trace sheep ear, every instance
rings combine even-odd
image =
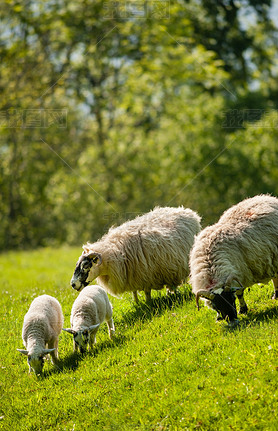
[[[50,348],[52,349],[44,349],[42,353],[44,357],[46,354],[47,356],[47,354],[52,352],[55,351],[55,348]]]
[[[101,265],[102,261],[102,259],[101,254],[96,252],[93,252],[88,255],[88,257],[89,259],[98,266]]]
[[[234,293],[238,292],[238,294],[243,294],[244,290],[244,287],[232,286],[234,287],[230,287],[232,288],[230,289],[232,293]]]
[[[89,332],[91,332],[99,328],[100,324],[95,324],[97,325],[91,325],[89,328]]]
[[[75,335],[76,333],[76,331],[75,331],[70,328],[62,328],[62,330],[71,334],[71,335]]]
[[[196,302],[198,310],[199,310],[199,301],[200,297],[203,297],[212,301],[213,300],[215,296],[214,292],[211,291],[206,289],[202,289],[204,290],[199,290],[196,294]]]
[[[21,349],[17,349],[17,351],[18,351],[22,354],[26,356],[28,356],[28,351],[26,350]]]
[[[81,254],[85,255],[83,254],[88,254],[90,250],[89,245],[89,243],[85,244],[81,247],[83,248],[83,253]]]

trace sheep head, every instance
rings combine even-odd
[[[199,298],[205,298],[209,300],[213,309],[220,313],[223,319],[228,320],[232,323],[237,322],[237,312],[235,302],[235,292],[239,291],[243,292],[244,288],[238,280],[231,276],[229,276],[225,283],[222,287],[207,289],[203,289],[198,291],[196,295],[196,303],[199,310]],[[232,281],[236,281],[241,287],[231,287]]]
[[[70,283],[73,288],[78,291],[85,287],[99,275],[99,267],[102,263],[102,257],[100,253],[94,252],[87,253],[83,252],[77,263],[73,276]]]
[[[27,356],[27,360],[29,367],[29,372],[34,371],[36,375],[41,374],[43,368],[44,362],[44,357],[55,350],[55,348],[50,348],[52,349],[43,349],[43,351],[39,354],[34,354],[36,353],[31,354],[26,350],[21,349],[17,349],[20,353],[26,356]]]
[[[81,328],[81,329],[77,331],[70,328],[63,328],[64,331],[72,335],[74,340],[74,345],[78,348],[79,348],[81,354],[85,353],[87,349],[87,346],[90,342],[91,333],[96,332],[101,324],[96,324],[85,328]]]

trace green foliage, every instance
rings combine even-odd
[[[109,340],[106,325],[101,326],[93,352],[82,357],[73,354],[71,337],[62,331],[59,344],[60,356],[59,369],[46,360],[43,376],[28,375],[27,360],[15,350],[22,347],[21,333],[23,318],[35,296],[45,293],[55,296],[61,303],[65,317],[65,326],[69,326],[70,309],[77,293],[70,288],[68,282],[80,249],[65,248],[59,249],[45,249],[29,252],[9,253],[0,257],[0,268],[3,280],[1,295],[0,351],[1,355],[1,398],[0,429],[35,430],[96,430],[207,430],[275,430],[277,426],[277,361],[278,345],[277,304],[271,300],[272,286],[253,286],[246,298],[250,310],[247,316],[240,316],[241,326],[232,331],[223,323],[215,322],[216,313],[204,307],[198,312],[187,285],[182,286],[178,297],[167,299],[164,292],[157,292],[151,309],[146,305],[142,296],[139,306],[135,305],[131,295],[127,294],[121,299],[110,297],[113,304],[116,333],[114,341]]]
[[[109,2],[102,0],[17,1],[5,0],[1,6],[0,15],[3,29],[0,39],[1,54],[0,75],[0,249],[29,248],[65,243],[74,244],[99,238],[112,223],[118,223],[133,215],[147,211],[157,205],[184,205],[199,211],[205,225],[215,221],[224,209],[246,196],[265,191],[277,194],[276,170],[272,168],[272,140],[276,126],[259,126],[250,146],[241,143],[251,139],[248,130],[277,107],[276,27],[269,13],[270,1],[259,2],[207,1],[165,2]],[[257,173],[252,146],[258,147],[264,141],[264,162]],[[250,109],[250,119],[235,125],[233,117],[244,112]],[[254,19],[245,19],[250,12]],[[252,109],[259,110],[254,117]]]

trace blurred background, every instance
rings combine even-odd
[[[0,8],[0,234],[0,250],[64,244],[80,244],[98,239],[108,228],[149,210],[158,205],[191,207],[202,216],[204,226],[215,222],[225,209],[246,197],[261,193],[278,194],[278,56],[277,48],[278,8],[277,1],[186,0],[136,1],[64,0],[2,0]]]

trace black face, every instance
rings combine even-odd
[[[92,266],[92,260],[88,258],[85,257],[85,258],[78,262],[75,269],[74,274],[71,281],[71,285],[74,289],[78,283],[79,286],[80,284],[80,288],[86,286],[90,283],[87,280],[89,272]]]
[[[228,318],[230,322],[233,322],[236,318],[237,320],[237,314],[235,302],[235,295],[231,292],[226,292],[224,291],[220,294],[216,294],[212,302],[214,307],[221,315],[223,319],[227,319]]]
[[[80,331],[74,334],[74,341],[78,347],[80,351],[81,355],[85,353],[87,349],[87,345],[89,342],[89,331],[87,330],[82,330],[84,331]]]

